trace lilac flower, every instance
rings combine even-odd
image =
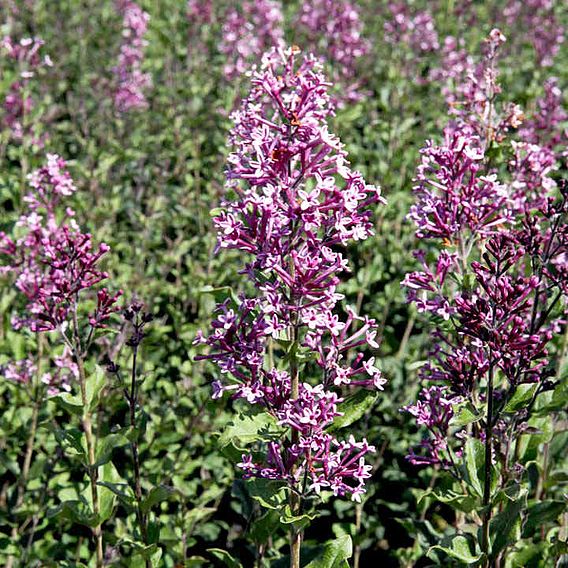
[[[204,25],[209,24],[213,21],[214,13],[213,8],[214,8],[212,0],[187,0],[187,18],[195,25]]]
[[[110,248],[104,243],[94,250],[90,234],[82,233],[73,218],[74,212],[68,208],[60,220],[57,215],[57,208],[62,197],[70,196],[76,189],[65,167],[65,162],[56,155],[48,155],[47,164],[28,176],[32,190],[24,199],[29,205],[29,212],[21,217],[17,225],[23,229],[23,236],[14,241],[4,233],[0,233],[0,255],[7,257],[0,271],[14,276],[16,288],[27,298],[26,315],[13,318],[13,325],[17,328],[25,326],[34,332],[50,331],[56,329],[63,329],[81,291],[89,289],[108,277],[98,266],[101,258]],[[107,294],[100,297],[96,311],[91,320],[93,327],[101,327],[110,314],[117,310],[114,305],[120,294],[112,296]]]
[[[558,54],[560,47],[564,40],[564,29],[555,16],[553,0],[509,0],[503,11],[506,23],[511,26],[522,27],[523,32],[520,36],[529,40],[535,50],[537,65],[544,67],[549,67],[553,65],[554,58]]]
[[[34,376],[37,372],[37,367],[30,358],[8,363],[2,370],[2,373],[6,379],[24,385],[30,384]]]
[[[508,201],[508,192],[506,187],[498,182],[494,175],[481,175],[480,169],[485,154],[478,137],[465,128],[460,129],[449,127],[444,131],[445,136],[444,143],[438,147],[429,141],[423,150],[421,163],[417,170],[416,183],[414,190],[418,202],[411,207],[409,217],[417,225],[417,237],[422,238],[439,238],[447,245],[461,240],[465,229],[473,235],[481,236],[489,234],[495,231],[496,226],[508,219],[506,205]]]
[[[342,89],[339,98],[342,105],[347,101],[355,101],[361,98],[360,86],[356,80],[357,72],[357,64],[370,50],[370,42],[363,37],[363,24],[357,5],[347,0],[313,0],[303,3],[298,14],[295,27],[299,32],[302,38],[302,43],[310,51],[318,55],[328,63],[334,80]]]
[[[12,59],[17,66],[19,78],[10,85],[3,104],[4,115],[2,121],[5,126],[10,129],[13,139],[21,141],[28,136],[33,144],[42,145],[45,141],[45,137],[40,137],[35,131],[35,127],[28,118],[35,106],[34,100],[31,95],[30,82],[40,68],[45,67],[51,67],[53,63],[48,55],[41,55],[41,51],[44,44],[43,40],[36,38],[23,38],[18,43],[6,35],[0,43],[0,50],[4,52],[8,58]]]
[[[256,1],[246,0],[230,7],[226,13],[222,31],[223,37],[220,44],[220,50],[226,57],[224,72],[226,79],[232,80],[246,72],[254,61],[264,52],[272,48],[281,46],[283,39],[283,17],[280,3],[275,0],[262,0]]]
[[[568,130],[563,124],[568,118],[568,114],[564,108],[563,103],[563,95],[558,85],[558,78],[552,77],[544,81],[544,89],[545,93],[543,97],[537,100],[537,109],[534,115],[528,120],[523,125],[519,132],[520,137],[525,141],[533,144],[537,144],[553,150],[560,145],[564,149],[568,143]]]
[[[146,108],[148,104],[145,96],[144,91],[151,86],[151,76],[147,73],[142,72],[141,68],[143,60],[143,51],[147,43],[144,39],[150,17],[133,0],[116,0],[117,10],[123,15],[123,28],[122,35],[123,39],[117,66],[112,69],[116,80],[116,86],[114,94],[114,104],[118,111],[125,112],[136,109]]]
[[[270,50],[263,58],[261,69],[253,69],[251,93],[233,115],[234,125],[230,138],[234,149],[227,162],[227,197],[214,220],[218,233],[218,248],[238,249],[249,259],[243,271],[253,283],[257,294],[255,298],[240,297],[237,305],[229,299],[218,306],[211,336],[198,335],[195,342],[210,345],[210,353],[197,358],[216,362],[224,379],[214,381],[214,397],[226,391],[263,407],[292,432],[292,438],[268,444],[265,461],[259,462],[244,454],[240,467],[245,475],[284,480],[299,492],[306,478],[308,491],[318,492],[323,488],[360,500],[370,469],[362,459],[373,448],[365,441],[340,442],[324,430],[340,415],[338,404],[343,400],[334,389],[347,385],[382,389],[384,381],[373,357],[368,358],[362,353],[351,354],[368,345],[375,348],[376,322],[349,311],[345,322],[334,311],[342,296],[337,293],[338,275],[348,268],[340,249],[346,244],[372,235],[371,206],[382,200],[379,189],[367,184],[359,173],[351,170],[340,140],[328,132],[327,119],[333,112],[328,93],[330,85],[320,71],[322,65],[310,55],[297,62],[298,49]],[[323,379],[315,385],[300,380],[296,365],[289,371],[279,370],[266,361],[269,343],[278,354],[280,345],[291,345],[311,353],[316,365],[321,369]]]
[[[402,407],[402,410],[408,412],[415,418],[417,425],[426,427],[431,437],[422,440],[421,447],[424,451],[418,456],[412,449],[407,459],[415,465],[421,465],[442,464],[449,467],[450,462],[446,454],[448,447],[447,443],[451,420],[454,415],[453,406],[459,402],[461,398],[451,395],[445,387],[432,386],[421,390],[416,404]]]
[[[556,188],[558,184],[548,175],[557,167],[554,153],[550,149],[533,144],[512,141],[513,156],[509,164],[512,174],[511,189],[512,209],[519,212],[523,212],[533,208],[541,208]]]
[[[438,50],[439,48],[439,42],[432,15],[427,11],[412,11],[407,2],[391,2],[388,7],[390,14],[390,18],[385,22],[384,27],[385,38],[386,42],[394,45],[401,44],[405,44],[417,55]]]

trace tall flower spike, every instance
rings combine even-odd
[[[302,478],[308,494],[327,487],[337,495],[348,495],[360,500],[370,468],[363,463],[363,456],[373,448],[366,442],[340,441],[324,430],[339,415],[338,404],[343,400],[336,388],[360,386],[382,389],[384,382],[373,358],[357,351],[367,346],[375,348],[376,322],[349,312],[345,322],[334,311],[342,295],[337,292],[339,274],[348,268],[340,249],[349,242],[365,239],[372,234],[371,207],[382,200],[379,188],[366,184],[361,174],[350,169],[341,141],[328,131],[327,120],[333,112],[328,93],[330,85],[321,72],[321,64],[311,56],[300,58],[298,48],[270,51],[263,58],[261,67],[253,71],[251,93],[233,115],[234,125],[230,139],[235,151],[229,156],[227,172],[227,197],[214,221],[218,232],[218,247],[241,250],[250,259],[243,271],[256,287],[256,298],[240,297],[238,306],[227,301],[219,305],[210,338],[199,335],[196,341],[210,346],[211,352],[198,358],[214,360],[225,379],[214,382],[214,397],[228,391],[252,404],[258,404],[294,433],[291,437],[269,443],[262,464],[246,454],[239,465],[245,474],[283,480],[300,492]],[[291,341],[311,352],[315,365],[304,369],[311,377],[319,366],[321,379],[314,385],[304,379],[299,383],[297,396],[293,395],[294,368],[286,372],[270,364],[266,353],[269,342],[276,348]]]
[[[144,91],[152,85],[151,76],[147,73],[143,73],[141,69],[144,55],[143,50],[147,43],[144,39],[150,17],[148,13],[144,11],[134,2],[130,0],[117,0],[117,8],[123,17],[123,28],[122,35],[123,39],[120,49],[118,64],[113,70],[116,80],[116,87],[114,95],[114,105],[121,112],[126,112],[130,110],[146,108],[148,104]]]
[[[61,330],[67,325],[69,314],[81,291],[89,289],[108,277],[99,267],[100,260],[110,249],[104,242],[94,249],[90,234],[82,233],[74,219],[74,211],[67,207],[62,216],[58,210],[61,199],[70,195],[75,191],[75,186],[67,170],[65,161],[56,155],[48,154],[46,165],[28,176],[32,190],[25,198],[29,206],[29,212],[21,217],[17,224],[23,231],[23,236],[14,241],[4,233],[0,233],[0,255],[6,259],[0,273],[14,275],[16,287],[28,300],[25,316],[13,318],[13,325],[17,328],[25,326],[34,332]],[[106,295],[99,297],[95,314],[90,318],[92,327],[103,327],[106,320],[117,309],[115,304],[121,292],[112,296]]]

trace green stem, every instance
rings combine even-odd
[[[83,361],[78,355],[76,358],[79,374],[79,380],[83,409],[82,424],[86,440],[88,459],[88,473],[90,481],[91,493],[93,505],[93,511],[97,521],[100,514],[100,507],[97,484],[98,476],[98,470],[95,466],[96,461],[95,456],[96,443],[92,428],[92,420],[87,397],[86,384],[86,376]],[[96,544],[96,564],[97,568],[102,568],[104,565],[103,540],[102,529],[100,522],[93,529],[93,534]]]
[[[484,475],[483,508],[482,533],[481,549],[485,556],[485,567],[490,567],[489,552],[489,526],[491,518],[491,508],[490,504],[491,482],[492,456],[493,409],[493,378],[494,372],[492,363],[489,369],[487,391],[487,410],[485,430],[485,452]]]
[[[148,546],[147,527],[147,516],[142,509],[142,494],[139,453],[138,448],[138,443],[135,437],[131,443],[131,447],[133,459],[135,484],[135,494],[137,505],[137,515],[144,544]],[[133,430],[136,426],[136,409],[138,398],[138,393],[136,377],[137,367],[138,344],[133,345],[133,357],[131,377],[131,385],[129,402],[130,408],[130,425]],[[146,568],[152,567],[150,561],[146,558],[145,563]]]
[[[290,343],[292,351],[290,361],[291,393],[290,399],[295,400],[299,398],[299,374],[298,363],[295,350],[297,339],[297,324],[295,314],[292,315],[292,324],[290,328]],[[302,536],[302,531],[295,528],[292,524],[290,532],[290,568],[300,568],[300,559]],[[302,505],[301,500],[301,495],[293,491],[290,494],[290,507],[292,515],[299,514]],[[293,446],[299,442],[299,433],[296,429],[292,428],[291,433],[291,442]]]

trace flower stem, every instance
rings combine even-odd
[[[292,351],[290,361],[291,394],[290,396],[291,400],[295,400],[299,398],[299,372],[296,354],[297,330],[296,312],[292,313],[292,324],[290,327],[290,343]],[[290,568],[300,568],[300,557],[302,537],[302,531],[295,528],[292,522],[290,533]],[[301,505],[301,495],[293,491],[290,494],[290,507],[292,516],[300,513]],[[291,434],[291,442],[292,446],[299,442],[299,431],[292,427]]]
[[[97,520],[97,525],[93,527],[93,533],[96,543],[96,567],[100,568],[104,566],[103,544],[103,539],[102,528],[98,518],[100,514],[100,508],[97,484],[98,474],[98,470],[95,466],[95,439],[92,429],[92,420],[87,397],[86,384],[86,376],[83,361],[80,355],[76,351],[75,355],[79,373],[79,380],[83,409],[82,424],[86,440],[88,459],[88,473],[90,481],[91,493],[93,505],[93,512]]]
[[[486,556],[484,563],[487,568],[490,566],[489,551],[489,525],[491,518],[491,508],[490,503],[491,481],[492,453],[493,410],[493,376],[494,374],[493,365],[490,365],[488,377],[487,392],[487,412],[485,430],[485,451],[484,474],[483,509],[482,532],[481,550]]]
[[[141,533],[144,544],[148,546],[147,527],[147,516],[142,509],[142,494],[139,453],[138,448],[138,443],[135,437],[131,443],[131,449],[133,458],[135,485],[135,494],[137,505],[137,515]],[[137,368],[138,343],[133,343],[133,357],[131,377],[131,383],[129,400],[130,412],[130,425],[133,430],[136,426],[136,408],[138,401],[138,391],[136,378]],[[147,558],[145,564],[146,568],[150,568],[151,564]]]

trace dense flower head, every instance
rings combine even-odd
[[[536,104],[537,108],[533,116],[523,124],[519,132],[520,137],[525,141],[533,144],[537,144],[553,150],[560,146],[563,152],[568,144],[568,128],[565,123],[568,119],[568,113],[564,107],[563,94],[558,84],[558,79],[555,77],[550,77],[544,83],[544,96],[538,99]]]
[[[29,87],[30,81],[41,67],[51,67],[53,64],[49,56],[41,54],[44,43],[40,38],[24,38],[17,42],[7,35],[0,42],[0,51],[15,63],[19,77],[9,85],[2,107],[3,111],[2,123],[11,130],[12,139],[20,141],[27,137],[36,145],[40,145],[45,141],[45,137],[41,137],[36,134],[33,124],[27,119],[36,106]]]
[[[560,302],[566,291],[568,241],[566,235],[567,191],[561,186],[561,198],[555,200],[556,184],[549,174],[556,166],[554,153],[548,148],[526,142],[512,142],[507,182],[500,185],[493,198],[475,191],[472,180],[491,178],[489,162],[476,134],[467,123],[446,129],[445,145],[438,147],[426,145],[426,158],[418,168],[416,193],[417,201],[410,214],[417,227],[416,234],[420,239],[430,239],[438,246],[427,255],[423,249],[415,253],[423,269],[408,274],[403,282],[409,298],[421,313],[429,313],[443,320],[431,334],[435,347],[420,373],[423,382],[440,384],[453,397],[472,403],[483,399],[488,373],[497,373],[502,385],[496,392],[505,402],[519,385],[531,383],[543,384],[550,375],[549,349],[551,340],[567,323]],[[407,459],[418,465],[437,463],[452,468],[450,443],[459,450],[465,432],[448,434],[446,427],[432,427],[425,417],[432,415],[433,424],[448,406],[431,387],[422,391],[416,404],[407,408],[430,433],[422,444],[428,456],[411,452]],[[494,435],[510,435],[511,420],[496,417]],[[482,430],[475,429],[468,434],[482,438]],[[456,191],[464,194],[456,198]]]
[[[20,77],[25,80],[31,78],[39,67],[46,66],[50,67],[53,64],[49,56],[41,54],[42,48],[45,42],[39,38],[23,38],[18,42],[14,41],[11,37],[5,36],[0,43],[0,46],[10,58],[17,62],[19,67]]]
[[[214,5],[213,0],[187,0],[187,16],[191,23],[195,25],[204,25],[209,24],[213,21],[214,13]]]
[[[442,87],[442,93],[450,106],[455,105],[458,101],[458,96],[456,92],[455,85],[463,80],[474,70],[474,60],[465,47],[465,43],[463,38],[457,38],[453,36],[447,36],[441,48],[441,56],[438,64],[431,69],[428,77],[432,81],[441,83]]]
[[[522,37],[526,38],[532,45],[535,51],[537,64],[543,67],[548,67],[552,66],[556,57],[565,38],[563,26],[559,23],[554,10],[554,0],[509,0],[503,10],[504,20],[511,26],[522,27],[523,31]]]
[[[428,11],[424,10],[413,11],[407,2],[391,2],[388,7],[389,13],[389,17],[384,25],[385,40],[392,45],[405,44],[417,55],[424,53],[435,51],[439,49],[439,41],[433,17]]]
[[[473,67],[464,66],[465,75],[454,81],[453,90],[451,96],[446,89],[446,97],[450,105],[450,112],[455,116],[459,123],[467,125],[479,136],[486,148],[494,141],[500,142],[511,129],[518,128],[524,119],[523,111],[519,106],[513,103],[504,104],[499,108],[495,103],[495,99],[501,92],[501,87],[498,81],[499,74],[497,64],[502,45],[508,40],[499,29],[493,28],[482,44],[483,56]]]
[[[513,155],[509,165],[512,174],[511,189],[512,209],[517,212],[523,212],[529,209],[542,207],[546,201],[550,198],[557,186],[556,182],[550,175],[557,167],[554,151],[540,145],[511,141]]]
[[[0,232],[0,253],[6,260],[0,272],[14,276],[16,288],[27,298],[26,314],[13,318],[13,325],[17,328],[24,326],[35,332],[48,331],[65,327],[70,311],[76,304],[79,293],[94,286],[108,277],[99,267],[100,260],[110,247],[103,243],[95,248],[90,234],[82,233],[74,219],[74,211],[68,207],[60,216],[58,209],[61,199],[73,193],[76,189],[63,161],[58,155],[48,155],[47,164],[28,176],[32,190],[24,199],[29,205],[29,211],[20,217],[16,227],[23,234],[15,240]],[[93,321],[95,327],[102,327],[106,318],[117,309],[114,305],[120,294],[116,294],[98,305]]]
[[[74,360],[70,349],[66,346],[61,354],[53,357],[52,364],[50,368],[38,376],[38,366],[29,358],[11,362],[0,369],[0,373],[7,379],[23,386],[31,385],[34,381],[35,376],[45,387],[49,395],[56,395],[62,392],[69,392],[71,389],[71,385],[78,377],[78,368]]]
[[[448,244],[456,242],[466,230],[479,236],[491,234],[497,226],[507,220],[508,189],[499,182],[494,174],[484,175],[481,167],[485,153],[478,136],[466,128],[458,128],[451,125],[445,129],[444,143],[438,146],[429,141],[421,152],[422,156],[416,175],[414,192],[418,201],[411,208],[409,216],[417,226],[417,237],[422,238],[437,238]]]
[[[423,451],[416,455],[413,449],[407,458],[413,465],[448,464],[445,454],[448,447],[448,434],[450,426],[450,422],[454,415],[453,406],[460,402],[460,398],[450,393],[446,387],[432,386],[421,390],[418,399],[414,405],[405,406],[402,410],[409,413],[415,418],[417,425],[426,427],[430,435],[422,441],[421,446]]]
[[[114,105],[121,112],[137,109],[146,108],[148,104],[144,92],[151,84],[151,75],[142,71],[143,51],[147,43],[144,39],[150,18],[148,13],[142,10],[139,5],[131,0],[117,0],[116,7],[123,17],[122,43],[117,65],[113,68],[116,84],[114,95]]]
[[[270,49],[281,45],[283,41],[283,19],[281,3],[276,0],[246,0],[230,6],[225,15],[222,31],[223,36],[220,45],[220,50],[226,57],[226,62],[224,68],[225,77],[230,80],[244,74],[260,55]]]
[[[358,61],[370,52],[370,42],[363,37],[363,25],[358,6],[354,3],[347,0],[312,0],[302,4],[296,20],[296,28],[302,37],[302,44],[306,45],[308,49],[324,59],[329,65],[334,81],[340,84],[341,92],[339,98],[342,102],[359,99],[361,95],[359,86],[356,81],[357,67]]]
[[[250,259],[242,271],[254,284],[257,296],[229,299],[219,305],[211,336],[198,335],[195,342],[210,345],[210,353],[197,358],[213,360],[218,366],[224,379],[214,381],[214,398],[228,391],[252,404],[262,405],[282,425],[297,433],[298,441],[271,442],[264,463],[258,463],[248,454],[240,465],[245,474],[284,480],[294,486],[305,474],[311,476],[310,490],[318,492],[324,486],[338,495],[351,494],[354,499],[359,499],[370,470],[362,458],[372,448],[365,442],[340,442],[324,430],[340,413],[337,406],[342,400],[334,389],[359,386],[381,390],[384,382],[373,358],[356,352],[366,346],[376,347],[377,322],[357,316],[351,309],[345,322],[334,311],[342,295],[337,292],[339,274],[349,268],[340,248],[349,243],[372,235],[371,206],[382,200],[379,189],[367,184],[359,172],[352,171],[340,140],[328,131],[327,120],[333,111],[328,92],[330,85],[321,72],[321,65],[313,56],[300,57],[297,48],[284,50],[271,50],[263,57],[262,66],[253,70],[251,93],[233,115],[234,125],[230,139],[234,150],[227,161],[227,197],[213,219],[218,231],[218,247],[239,250]],[[292,398],[291,375],[268,364],[267,348],[294,343],[307,353],[324,377],[316,386],[301,380],[297,397]]]

